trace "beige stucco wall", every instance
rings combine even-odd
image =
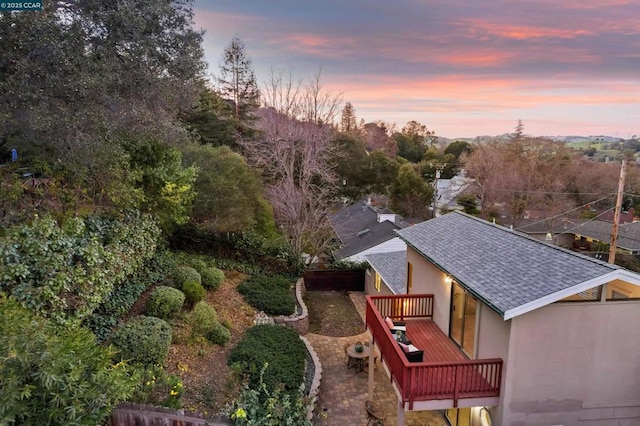
[[[388,288],[383,280],[381,281],[380,292],[375,287],[375,277],[377,273],[373,268],[368,268],[365,274],[365,294],[370,295],[393,295],[392,291]]]
[[[412,276],[412,294],[419,294],[423,293],[434,295],[434,303],[433,320],[445,334],[449,335],[449,323],[451,292],[451,288],[452,284],[445,282],[446,275],[439,269],[410,247],[407,247],[407,262],[411,263],[413,271]]]
[[[640,340],[640,302],[596,302],[554,304],[517,317],[512,320],[507,362],[507,380],[503,388],[502,415],[501,424],[506,426],[551,425],[575,426],[579,425],[640,424],[640,368],[638,344]],[[627,407],[627,414],[635,412],[637,416],[635,420],[625,422],[619,419],[611,423],[603,419],[623,416],[620,405]]]

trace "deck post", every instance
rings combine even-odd
[[[397,416],[397,425],[400,426],[404,426],[404,407],[403,402],[401,398],[398,399]]]
[[[370,351],[369,355],[368,382],[368,391],[369,397],[368,397],[370,401],[374,401],[374,381],[375,359],[375,348],[373,340],[369,338],[369,345]]]

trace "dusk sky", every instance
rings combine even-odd
[[[442,136],[451,138],[501,134],[513,131],[519,118],[524,122],[526,134],[538,136],[567,135],[606,135],[627,138],[640,133],[640,0],[382,0],[196,0],[195,26],[206,30],[204,45],[210,74],[217,74],[223,50],[236,35],[244,42],[260,85],[267,77],[271,68],[306,79],[322,69],[322,79],[329,90],[343,93],[343,99],[352,103],[358,118],[396,123],[399,129],[408,121],[416,120]]]

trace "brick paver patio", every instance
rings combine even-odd
[[[311,343],[318,355],[322,364],[323,372],[318,401],[318,414],[314,419],[314,424],[324,426],[367,425],[367,417],[363,402],[368,398],[368,376],[367,372],[355,373],[353,369],[347,369],[345,362],[344,347],[345,343],[364,342],[368,340],[367,334],[363,328],[363,334],[347,337],[329,337],[310,333],[305,336]],[[379,362],[375,372],[374,400],[383,407],[385,414],[385,425],[397,425],[397,399],[389,379]],[[412,426],[444,426],[449,425],[440,412],[431,411],[405,412],[405,425]],[[361,316],[365,318],[365,302],[364,293],[351,293],[351,297]]]

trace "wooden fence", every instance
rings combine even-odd
[[[127,426],[131,425],[142,426],[228,426],[230,423],[223,421],[214,421],[183,414],[180,411],[146,405],[129,403],[122,403],[112,411],[110,426]]]
[[[364,291],[365,287],[365,270],[309,270],[304,273],[304,280],[307,291]]]

